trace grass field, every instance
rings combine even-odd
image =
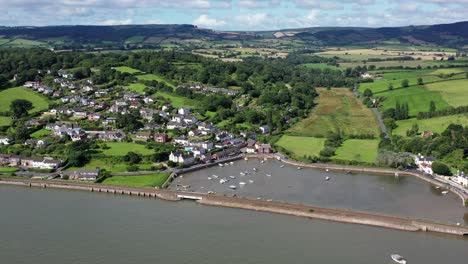
[[[153,174],[146,175],[124,176],[114,176],[107,179],[102,182],[102,184],[119,186],[140,187],[161,187],[164,182],[166,181],[170,174],[171,173],[157,173]]]
[[[371,163],[375,162],[378,152],[378,148],[379,140],[368,140],[352,139],[344,141],[343,145],[336,150],[336,155],[331,158],[342,160],[357,161]]]
[[[341,69],[335,66],[329,65],[325,63],[307,63],[302,65],[308,68],[311,68],[326,69],[338,70]]]
[[[0,127],[4,126],[8,126],[10,125],[12,120],[11,119],[10,117],[0,116]]]
[[[35,139],[39,139],[50,135],[51,133],[52,135],[52,131],[46,130],[47,129],[43,129],[39,130],[31,134],[31,138]]]
[[[429,112],[429,106],[431,101],[434,101],[436,105],[436,108],[440,110],[451,106],[445,101],[440,93],[435,91],[430,91],[424,87],[416,86],[406,88],[389,91],[383,93],[379,93],[378,97],[386,98],[381,105],[381,107],[384,111],[390,108],[395,108],[396,103],[399,102],[400,104],[404,103],[408,103],[410,116],[414,116],[421,112]]]
[[[295,157],[312,156],[319,156],[320,151],[322,150],[324,146],[325,138],[304,137],[283,135],[276,145],[285,149],[294,154]]]
[[[175,88],[175,86],[173,82],[161,76],[153,74],[145,74],[143,75],[136,75],[137,79],[142,80],[149,81],[153,81],[153,80],[164,83],[169,86],[173,88]]]
[[[154,153],[154,151],[150,149],[145,148],[145,145],[132,143],[128,142],[110,142],[106,143],[106,145],[111,148],[108,149],[103,149],[103,154],[107,156],[124,156],[129,152],[135,152],[144,155],[149,155],[153,153]]]
[[[192,99],[180,96],[175,94],[159,91],[154,95],[159,96],[165,98],[170,101],[173,106],[177,108],[182,107],[196,107],[198,104],[198,102]]]
[[[13,88],[7,89],[0,92],[0,112],[5,112],[10,110],[10,106],[11,102],[17,99],[24,99],[30,101],[33,105],[34,108],[29,112],[36,112],[48,109],[49,104],[46,98],[34,92],[23,87],[17,87]]]
[[[436,117],[437,118],[423,119],[419,120],[415,118],[406,120],[396,121],[398,127],[391,132],[396,135],[406,136],[406,131],[410,130],[414,124],[418,124],[420,132],[426,131],[430,131],[436,133],[440,133],[444,131],[451,123],[455,124],[468,125],[468,114],[464,113],[466,114],[461,114],[448,116]]]
[[[113,68],[117,71],[124,73],[134,74],[135,73],[139,73],[142,71],[129,67],[125,66],[121,66],[119,67],[118,67]]]
[[[139,93],[144,93],[144,89],[146,88],[146,85],[139,83],[131,83],[131,84],[125,87],[126,88],[132,91]]]
[[[37,41],[25,39],[15,39],[5,44],[5,46],[20,47],[33,47],[44,46],[42,47],[48,46],[48,44],[44,42]]]
[[[379,136],[380,130],[376,118],[370,109],[363,105],[359,99],[350,91],[344,88],[336,88],[329,90],[322,88],[318,88],[319,95],[318,100],[318,104],[309,117],[300,121],[287,131],[290,135],[306,136],[325,137],[331,131],[337,131],[338,129],[345,134],[350,135],[370,135]]]
[[[444,82],[429,84],[425,85],[429,91],[431,91],[440,93],[443,99],[450,105],[454,107],[463,106],[468,105],[468,79],[464,79],[460,80],[455,80]]]
[[[127,171],[128,164],[127,164],[120,162],[117,163],[110,158],[102,158],[100,159],[94,158],[88,163],[82,167],[70,167],[65,170],[68,171],[73,171],[83,169],[94,169],[98,168],[103,169],[110,172],[127,172],[128,170]],[[142,170],[147,171],[151,170],[152,164],[138,164],[139,169]]]
[[[8,173],[15,172],[19,170],[18,168],[8,167],[0,167],[0,173]]]

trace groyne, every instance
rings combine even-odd
[[[68,182],[59,180],[36,180],[20,179],[0,178],[0,184],[27,187],[50,188],[96,192],[117,195],[128,195],[140,197],[157,198],[172,201],[178,201],[182,199],[192,199],[201,204],[266,212],[325,220],[347,223],[374,226],[414,232],[420,231],[425,232],[434,232],[460,236],[468,236],[468,227],[443,224],[429,221],[375,214],[343,210],[323,208],[319,207],[260,200],[256,200],[247,198],[231,197],[201,193],[185,192],[174,191],[149,188],[137,188]]]

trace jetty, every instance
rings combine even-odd
[[[230,197],[212,194],[189,192],[167,190],[163,190],[155,188],[138,188],[71,182],[60,180],[37,180],[10,178],[0,178],[0,184],[30,188],[48,188],[72,190],[86,191],[106,194],[119,195],[126,195],[150,198],[157,198],[171,201],[192,200],[200,204],[265,212],[332,221],[344,223],[357,224],[387,228],[406,231],[419,232],[433,232],[468,237],[468,226],[461,226],[446,224],[423,220],[378,214],[326,208],[304,205],[294,204],[272,201],[259,200],[248,198]]]

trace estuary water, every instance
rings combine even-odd
[[[185,174],[182,178],[177,178],[169,188],[174,189],[188,189],[199,192],[214,192],[221,194],[266,199],[326,207],[370,212],[432,220],[454,224],[468,224],[464,219],[464,214],[468,214],[468,208],[463,207],[462,203],[458,196],[451,193],[443,196],[442,191],[425,182],[414,177],[398,177],[383,175],[359,174],[349,174],[338,172],[328,172],[321,170],[304,168],[299,170],[295,167],[287,165],[275,160],[270,160],[263,163],[256,159],[252,159],[248,161],[241,160],[222,167],[217,166]],[[225,178],[229,181],[221,185],[219,180]],[[235,186],[235,190],[229,186]],[[241,186],[240,182],[246,183]]]
[[[205,206],[190,202],[170,202],[154,199],[85,192],[0,186],[0,263],[11,264],[63,264],[119,264],[160,263],[191,264],[195,263],[212,264],[226,263],[237,264],[329,263],[334,264],[391,264],[389,254],[396,253],[406,256],[410,264],[465,263],[468,256],[468,239],[451,236],[426,233],[414,233],[371,227],[338,223],[242,210]]]

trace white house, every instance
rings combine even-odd
[[[12,141],[11,138],[3,136],[0,136],[0,145],[7,145],[11,144]]]
[[[172,151],[169,157],[169,160],[175,163],[178,163],[186,165],[190,164],[194,162],[194,157],[190,155],[181,153],[179,152],[175,152],[174,154]]]
[[[415,163],[418,167],[418,170],[424,173],[432,175],[433,173],[432,168],[432,164],[435,160],[435,158],[431,157],[426,157],[420,154],[419,154],[415,156]]]
[[[451,178],[459,184],[465,187],[468,187],[468,175],[465,175],[464,172],[462,172],[458,171],[456,176]]]
[[[264,134],[266,134],[270,132],[270,128],[267,126],[262,126],[259,128],[261,133]]]
[[[191,113],[191,110],[188,108],[179,108],[178,110],[178,114],[183,115],[187,115]]]

